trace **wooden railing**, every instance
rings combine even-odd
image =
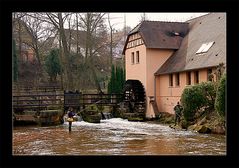
[[[117,104],[122,101],[122,94],[88,94],[74,93],[70,93],[64,92],[64,94],[53,94],[45,93],[33,94],[17,95],[13,95],[13,108],[15,111],[24,109],[28,109],[37,110],[46,109],[51,106],[63,106],[64,108],[65,109],[69,107],[74,107],[78,108],[86,105],[97,104],[107,106],[113,106]]]

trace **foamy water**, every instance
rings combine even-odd
[[[172,129],[166,125],[144,122],[129,122],[128,120],[119,118],[113,118],[106,120],[101,120],[101,123],[90,123],[82,121],[78,122],[73,122],[72,127],[72,132],[68,133],[68,124],[66,121],[63,125],[51,127],[20,127],[13,130],[13,154],[42,155],[226,155],[226,137],[222,135],[200,134],[189,131],[179,131]]]

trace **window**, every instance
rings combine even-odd
[[[194,79],[194,83],[197,84],[199,83],[199,71],[195,71],[194,76],[195,74]]]
[[[187,85],[191,85],[191,72],[186,72],[186,83]]]
[[[213,77],[212,70],[213,69],[208,69],[207,73],[208,75],[208,81],[213,81],[214,75]]]
[[[134,52],[132,52],[131,55],[131,64],[134,64]]]
[[[136,63],[139,63],[139,51],[136,51]]]
[[[215,42],[207,42],[209,43],[205,43],[201,45],[201,46],[196,53],[197,54],[205,53],[206,52],[211,48],[214,43]]]
[[[171,86],[172,88],[173,84],[173,74],[169,74],[169,86]]]
[[[140,40],[140,44],[143,44],[143,40],[141,38]]]
[[[175,75],[175,85],[178,86],[180,85],[180,75],[181,74],[177,73]]]

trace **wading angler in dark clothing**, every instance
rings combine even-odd
[[[74,108],[70,107],[67,113],[68,115],[67,121],[69,122],[69,131],[71,131],[72,122],[74,121],[73,117],[75,116],[75,112],[74,114],[73,109]]]
[[[175,125],[177,125],[180,121],[180,120],[182,113],[183,108],[179,103],[178,101],[177,104],[174,108],[175,114]]]

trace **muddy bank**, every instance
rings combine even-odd
[[[196,117],[194,121],[188,122],[183,119],[183,117],[181,117],[181,119],[179,123],[175,125],[175,116],[172,114],[161,112],[158,118],[154,119],[154,121],[153,122],[161,124],[167,124],[170,128],[178,130],[189,130],[194,131],[200,133],[204,133],[208,134],[209,133],[216,134],[220,134],[225,135],[226,133],[226,125],[224,119],[220,118],[215,111],[210,111],[212,112],[207,112],[200,116]]]

